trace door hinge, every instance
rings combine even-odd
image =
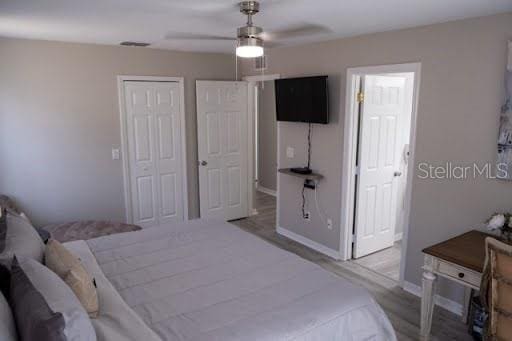
[[[361,91],[360,90],[357,94],[357,102],[360,103],[364,102],[364,93]]]
[[[357,165],[354,170],[354,174],[357,175],[359,175],[360,169],[359,165],[358,167]]]

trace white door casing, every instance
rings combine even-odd
[[[247,82],[223,81],[196,81],[197,112],[200,203],[200,212],[201,218],[215,218],[227,220],[239,219],[248,216],[248,87]]]
[[[178,82],[144,81],[123,81],[125,114],[129,180],[132,218],[132,223],[145,227],[153,226],[165,223],[181,221],[185,218],[185,203],[186,197],[184,188],[185,184],[183,171],[185,160],[183,141],[184,131],[182,93],[182,83]]]
[[[393,245],[394,241],[397,216],[398,202],[397,198],[399,185],[400,163],[402,150],[401,137],[403,120],[406,108],[405,103],[405,77],[366,75],[362,78],[363,86],[364,100],[361,104],[361,122],[359,142],[359,173],[356,200],[354,257],[358,258]]]

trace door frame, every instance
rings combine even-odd
[[[281,78],[281,74],[265,74],[261,75],[243,76],[242,80],[248,82],[248,122],[249,126],[248,157],[248,189],[249,195],[248,202],[249,216],[254,215],[258,213],[254,206],[255,184],[255,173],[254,168],[256,136],[254,136],[255,128],[256,111],[258,107],[256,102],[257,98],[255,95],[255,91],[257,91],[256,84],[258,82],[275,80]],[[276,183],[276,225],[279,220],[279,176],[277,176]],[[277,168],[279,168],[279,146],[280,142],[279,123],[277,121],[277,144],[276,148],[277,158]]]
[[[120,117],[121,149],[121,156],[123,172],[123,182],[125,210],[125,219],[127,223],[133,223],[133,209],[131,200],[132,192],[130,177],[129,163],[127,126],[125,98],[124,83],[126,81],[161,82],[178,83],[180,88],[180,128],[182,132],[181,137],[182,151],[182,184],[183,216],[184,221],[189,220],[188,196],[187,161],[186,129],[185,112],[184,77],[153,76],[145,76],[117,75],[118,96]]]
[[[409,149],[409,159],[407,167],[407,177],[405,195],[406,204],[405,211],[405,218],[403,222],[403,232],[401,254],[399,283],[402,284],[404,280],[405,264],[411,205],[412,182],[414,173],[417,124],[417,113],[421,76],[421,62],[413,63],[396,64],[351,68],[347,68],[345,115],[343,139],[342,173],[340,221],[340,254],[343,260],[348,260],[352,258],[354,212],[355,198],[354,194],[356,189],[355,179],[356,173],[356,153],[358,132],[359,128],[357,95],[359,81],[362,76],[372,74],[405,73],[414,73],[413,91]]]

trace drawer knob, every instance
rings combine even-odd
[[[458,274],[459,279],[460,278],[464,278],[465,274],[461,272]]]

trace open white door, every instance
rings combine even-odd
[[[218,218],[226,220],[238,219],[248,216],[248,87],[247,82],[224,81],[196,81],[198,137],[199,178],[200,192],[200,212],[201,218]]]
[[[128,151],[131,201],[133,223],[146,227],[172,222],[184,221],[185,184],[183,170],[184,166],[183,143],[183,110],[181,100],[181,89],[182,83],[174,82],[124,81]]]
[[[388,76],[366,75],[363,79],[363,87],[364,99],[361,106],[358,165],[359,169],[358,184],[356,192],[355,235],[353,257],[358,258],[385,248],[392,246],[394,242],[398,203],[397,197],[399,185],[400,167],[402,148],[401,140],[402,128],[407,108],[406,104],[405,93],[406,78],[401,76]]]

